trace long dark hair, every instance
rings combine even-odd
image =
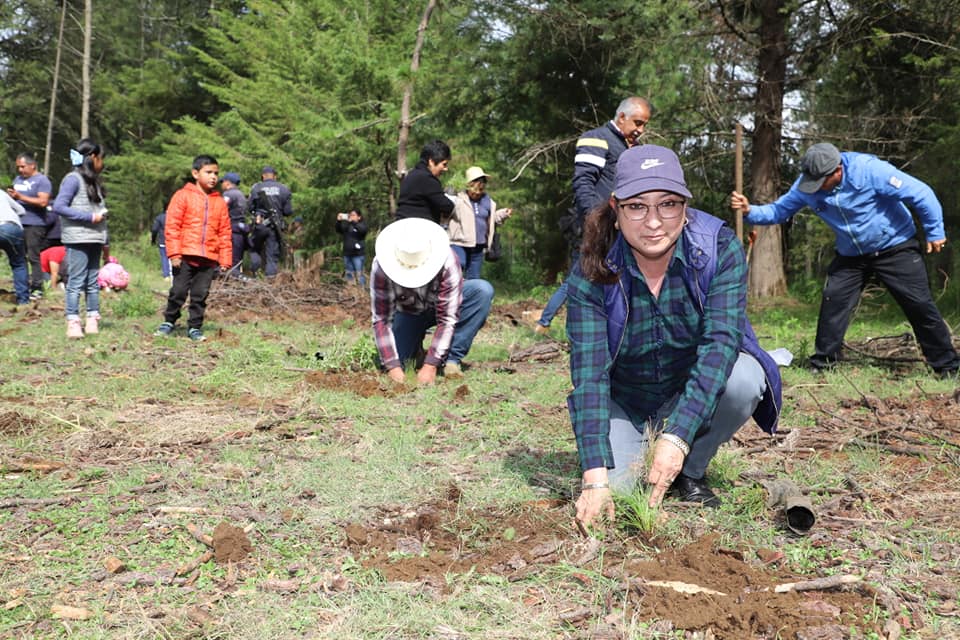
[[[592,282],[600,284],[608,284],[616,281],[618,276],[605,264],[605,259],[619,233],[616,227],[617,217],[615,209],[607,201],[593,208],[585,217],[581,244],[580,265],[585,277]]]
[[[102,202],[105,192],[102,181],[102,176],[94,169],[92,155],[102,156],[102,150],[100,145],[92,139],[84,138],[79,141],[74,149],[83,156],[82,163],[76,168],[85,182],[88,199],[92,202],[97,203]]]

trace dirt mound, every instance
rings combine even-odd
[[[715,638],[753,638],[846,637],[828,634],[862,618],[873,605],[868,588],[858,591],[774,592],[777,585],[792,583],[800,578],[765,565],[758,559],[751,562],[740,552],[719,547],[715,536],[707,536],[684,548],[652,551],[637,538],[601,543],[579,537],[572,526],[568,502],[546,501],[500,508],[465,509],[457,503],[459,492],[453,486],[447,499],[409,508],[397,507],[383,510],[376,521],[344,525],[346,546],[366,568],[376,569],[389,581],[422,583],[445,593],[450,587],[446,575],[471,572],[502,576],[511,582],[549,571],[550,578],[589,586],[598,570],[621,585],[621,598],[603,604],[603,611],[570,603],[570,610],[581,614],[564,617],[564,622],[577,626],[601,616],[621,617],[620,609],[626,603],[625,617],[661,621],[670,629],[711,632]],[[581,565],[585,571],[556,572],[560,566]]]

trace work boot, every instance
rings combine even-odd
[[[444,377],[452,379],[458,379],[463,378],[463,371],[459,363],[449,362],[444,365]]]
[[[548,335],[550,331],[549,325],[544,325],[539,323],[535,323],[534,332],[539,335]]]
[[[170,336],[173,331],[174,327],[173,323],[167,322],[162,322],[155,331],[153,335],[159,337]]]
[[[99,318],[94,316],[88,316],[85,323],[84,332],[86,334],[99,334]]]
[[[84,335],[81,325],[80,319],[67,319],[66,336],[71,339],[81,339]]]

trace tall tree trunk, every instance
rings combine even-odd
[[[62,4],[53,74],[48,122],[45,145],[43,167],[44,174],[48,172],[49,168],[52,140],[52,136],[56,110],[56,105],[63,40],[64,27],[67,10],[67,0],[62,0]]]
[[[85,0],[84,15],[84,31],[82,77],[81,133],[81,138],[85,138],[89,137],[89,120],[91,89],[91,79],[90,75],[92,40],[92,19],[93,9],[92,4],[93,0]]]
[[[410,110],[414,80],[420,65],[420,56],[425,38],[425,34],[431,15],[437,4],[436,0],[428,0],[425,10],[420,22],[410,68],[411,76],[405,87],[402,100],[400,126],[398,141],[398,153],[396,173],[398,178],[402,180],[407,173],[406,162],[407,145],[411,123]],[[391,212],[395,211],[395,203],[391,203]]]
[[[755,106],[755,123],[751,169],[752,187],[752,199],[756,202],[771,202],[777,197],[780,183],[780,166],[783,100],[787,57],[787,41],[786,30],[788,13],[785,9],[786,0],[761,0],[758,5],[761,18],[760,32],[761,42],[758,60],[758,81]],[[780,295],[786,293],[786,282],[781,225],[760,228],[752,254],[752,262],[749,273],[748,294],[755,298]]]

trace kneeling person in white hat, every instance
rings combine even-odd
[[[376,240],[376,255],[371,268],[371,300],[374,337],[382,364],[390,378],[397,382],[404,382],[403,364],[414,358],[429,328],[436,325],[431,343],[417,376],[419,384],[428,384],[434,381],[439,368],[443,367],[446,377],[458,377],[462,375],[460,364],[469,350],[474,338],[485,322],[491,307],[494,289],[489,282],[479,279],[464,281],[457,259],[450,247],[447,232],[432,221],[416,218],[408,218],[394,222],[383,229]]]

